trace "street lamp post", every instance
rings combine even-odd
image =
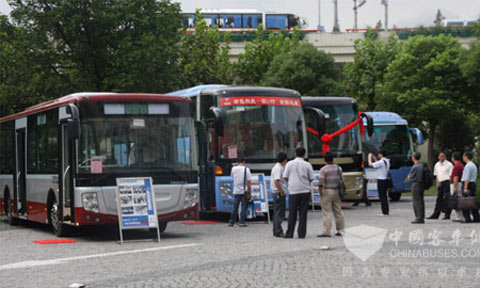
[[[354,29],[358,29],[358,9],[366,3],[366,0],[360,0],[359,4],[357,6],[357,0],[353,0],[354,4],[353,11],[354,9]]]
[[[318,0],[318,28],[322,27],[321,26],[321,0]]]
[[[339,22],[338,17],[338,0],[333,0],[334,6],[334,21],[333,32],[340,32]]]
[[[388,31],[388,0],[382,0],[381,3],[381,4],[385,6],[385,24],[384,22],[385,31]]]

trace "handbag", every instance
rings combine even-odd
[[[243,186],[244,194],[244,198],[248,201],[252,200],[251,199],[251,191],[247,191],[246,188],[247,179],[246,181],[247,169],[247,168],[245,165],[244,172],[244,188]]]
[[[342,175],[340,168],[340,166],[338,166],[338,171],[340,175],[340,179],[338,192],[340,197],[340,199],[344,199],[346,195],[346,188]]]
[[[459,197],[458,200],[458,210],[467,211],[477,209],[476,200],[475,196],[468,196],[464,197]]]
[[[447,204],[447,209],[452,210],[458,210],[458,196],[455,194],[449,197]]]

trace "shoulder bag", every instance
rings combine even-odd
[[[248,201],[252,200],[251,199],[251,191],[247,191],[246,186],[247,188],[247,178],[246,180],[247,172],[247,168],[245,165],[244,170],[244,188],[243,186],[244,194],[244,198]]]
[[[383,161],[385,164],[385,166],[387,170],[387,188],[388,190],[392,190],[393,188],[393,180],[391,175],[389,171],[389,167],[390,168],[385,159],[383,159]]]
[[[340,198],[340,199],[344,199],[346,195],[346,187],[343,179],[341,169],[340,171],[340,166],[337,165],[337,170],[339,174],[340,179],[339,184],[338,191]]]

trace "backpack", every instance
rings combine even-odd
[[[428,167],[425,165],[423,165],[422,173],[423,175],[423,185],[425,190],[428,190],[433,185],[434,181],[433,175],[432,174]]]

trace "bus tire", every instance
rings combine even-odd
[[[399,201],[401,197],[401,193],[390,193],[390,197],[391,201],[396,202],[398,202]]]
[[[159,222],[158,225],[159,225],[159,229],[160,233],[162,233],[166,230],[167,226],[167,223],[169,222]]]
[[[52,230],[57,237],[62,237],[67,236],[68,232],[68,227],[64,224],[60,222],[58,215],[58,203],[53,193],[50,193],[48,197],[47,204],[47,215],[48,223],[52,226]]]
[[[18,219],[16,219],[13,215],[12,206],[11,204],[10,195],[8,191],[6,191],[4,195],[4,204],[5,202],[4,208],[6,217],[7,215],[7,220],[9,224],[9,225],[13,226],[18,224]]]

